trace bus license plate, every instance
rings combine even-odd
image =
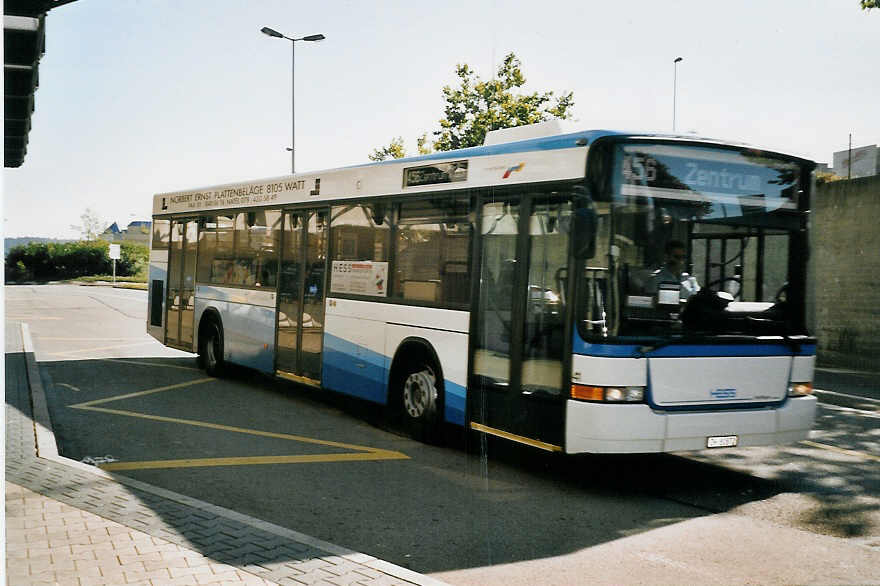
[[[734,435],[729,436],[711,436],[707,438],[707,448],[718,448],[733,447],[737,446],[738,440],[738,436]]]

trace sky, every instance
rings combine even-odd
[[[851,132],[854,147],[880,143],[880,80],[874,60],[880,43],[880,10],[862,11],[857,0],[741,0],[737,2],[564,0],[311,1],[277,0],[80,0],[50,11],[46,18],[46,52],[41,62],[27,155],[23,167],[3,171],[3,235],[77,238],[81,215],[89,208],[108,224],[150,219],[152,194],[287,174],[290,170],[291,114],[291,42],[259,33],[265,25],[293,37],[324,33],[325,41],[295,43],[296,170],[312,171],[366,163],[371,152],[400,136],[413,154],[418,135],[438,129],[443,112],[442,86],[456,83],[455,65],[465,62],[486,80],[509,51],[520,57],[528,91],[575,92],[572,128],[671,132],[675,84],[677,131],[746,142],[830,163],[833,152],[845,149]]]

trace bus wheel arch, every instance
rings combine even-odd
[[[389,379],[389,403],[394,413],[402,418],[405,429],[413,437],[422,441],[435,441],[439,435],[439,429],[443,419],[444,397],[443,375],[439,359],[432,345],[422,338],[407,338],[400,345],[391,363]]]
[[[223,375],[224,365],[224,334],[221,317],[217,311],[212,309],[208,309],[203,313],[199,322],[198,335],[198,356],[199,364],[209,376],[217,377]]]

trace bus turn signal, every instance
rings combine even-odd
[[[599,402],[624,403],[640,403],[644,401],[644,387],[637,386],[617,387],[591,386],[589,385],[571,384],[571,397],[579,400]]]

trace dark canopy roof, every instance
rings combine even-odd
[[[34,94],[39,84],[38,70],[39,60],[45,52],[45,15],[51,9],[76,0],[4,0],[4,106],[5,110],[4,131],[4,167],[18,167],[22,165],[27,151],[28,136],[31,126],[31,116],[34,111]]]

